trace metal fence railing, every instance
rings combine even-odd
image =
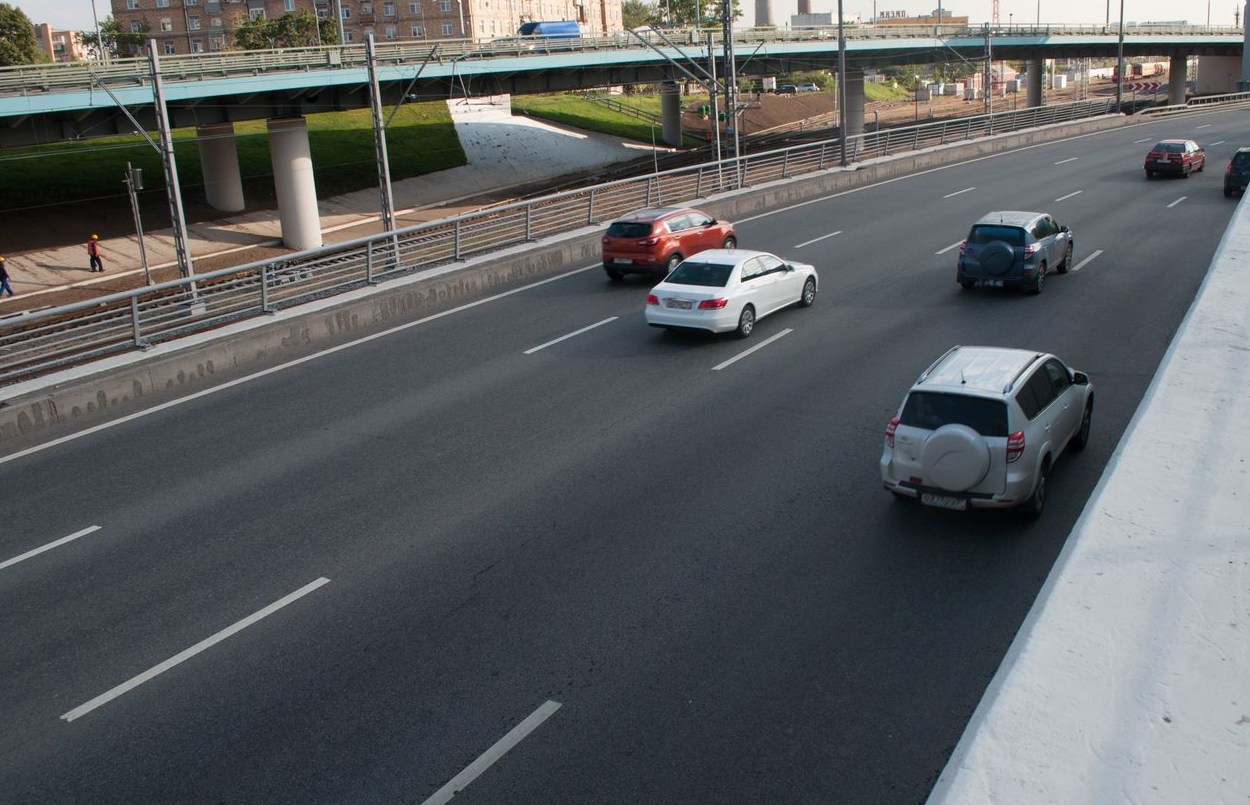
[[[840,164],[841,142],[831,139],[576,189],[366,237],[276,259],[207,273],[24,315],[0,320],[0,384],[6,384],[64,367],[154,344],[450,262],[585,227],[647,206],[684,202],[735,189],[823,170]],[[1050,124],[1104,115],[1114,111],[1113,99],[1046,106],[895,128],[847,138],[848,159],[855,161]]]
[[[230,51],[162,56],[161,60],[163,80],[168,83],[260,75],[265,73],[366,67],[364,44],[344,45],[260,51]],[[379,66],[410,66],[428,61],[441,64],[469,59],[519,57],[557,53],[644,48],[633,34],[618,33],[557,40],[510,37],[488,41],[462,40],[379,42],[375,50]],[[111,87],[151,84],[147,58],[124,58],[103,62],[54,63],[0,68],[0,95],[21,95],[90,90],[100,81]],[[847,40],[916,38],[1005,37],[1048,37],[1110,35],[1116,32],[1115,26],[1049,25],[943,26],[866,25],[846,28]],[[742,29],[733,31],[734,42],[745,44],[830,41],[829,29]],[[1125,29],[1130,36],[1241,35],[1241,28],[1212,26],[1139,25]],[[664,30],[663,36],[678,46],[705,43],[709,34],[720,43],[720,28]],[[659,47],[665,46],[659,35],[649,32],[644,37]]]

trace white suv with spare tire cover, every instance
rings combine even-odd
[[[1016,507],[1031,520],[1041,515],[1046,495],[1046,479],[1056,459],[1068,448],[1079,452],[1088,443],[1094,391],[1087,375],[1071,369],[1053,355],[1019,349],[955,346],[933,364],[913,384],[896,415],[887,426],[880,466],[884,487],[900,498],[917,498],[926,505],[955,510]]]

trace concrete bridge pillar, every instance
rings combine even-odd
[[[864,78],[863,71],[858,69],[847,69],[845,82],[846,123],[847,127],[846,136],[852,136],[864,133]]]
[[[1181,105],[1186,103],[1186,93],[1188,80],[1187,76],[1188,56],[1172,56],[1170,60],[1168,94],[1168,105]]]
[[[1043,62],[1039,59],[1027,61],[1026,80],[1026,107],[1039,107],[1043,105]]]
[[[302,250],[320,247],[323,243],[310,149],[305,119],[301,117],[269,119],[268,128],[270,149],[283,243],[289,248]]]
[[[214,209],[229,212],[243,211],[245,204],[233,125],[232,123],[220,123],[197,126],[197,140],[207,203]]]
[[[664,143],[677,147],[682,146],[681,119],[681,102],[680,87],[676,81],[663,81],[660,88],[661,104],[662,139]]]

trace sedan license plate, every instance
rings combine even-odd
[[[959,497],[937,495],[929,493],[921,493],[921,502],[925,505],[957,511],[966,511],[968,503],[967,499]]]
[[[614,258],[612,263],[619,265],[632,265],[634,261],[632,259],[624,258]]]
[[[692,308],[692,302],[689,300],[669,298],[665,300],[666,307],[676,309],[681,309],[688,310]]]

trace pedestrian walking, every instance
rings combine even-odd
[[[10,278],[6,268],[5,260],[4,256],[0,256],[0,298],[7,291],[10,296],[14,296],[15,294],[10,285]]]
[[[93,272],[104,272],[98,244],[98,235],[93,234],[87,244],[87,249],[90,261],[90,270]]]

